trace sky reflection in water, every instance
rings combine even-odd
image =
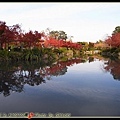
[[[21,92],[10,91],[10,95],[9,95],[5,97],[3,94],[2,88],[1,88],[0,101],[1,99],[0,106],[0,112],[6,112],[4,113],[15,112],[32,112],[47,113],[52,113],[54,114],[58,112],[63,113],[70,113],[72,117],[73,116],[79,116],[77,117],[84,116],[119,116],[120,114],[120,87],[119,76],[114,77],[114,75],[120,75],[115,71],[119,72],[119,67],[116,71],[111,69],[115,68],[120,65],[118,61],[117,62],[109,60],[105,60],[101,59],[101,60],[94,58],[94,60],[90,62],[87,59],[87,61],[83,63],[83,62],[74,63],[68,66],[65,66],[59,74],[51,74],[49,79],[48,80],[46,76],[44,76],[44,82],[38,85],[32,85],[22,82],[23,87]],[[5,84],[10,84],[10,81],[4,80],[4,83],[9,82]],[[39,77],[35,79],[39,80]],[[1,82],[1,86],[2,86],[3,82]],[[12,84],[15,82],[11,83]]]

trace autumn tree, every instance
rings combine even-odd
[[[32,48],[38,45],[36,44],[39,43],[41,39],[41,33],[37,32],[39,31],[34,31],[34,33],[31,29],[30,31],[24,34],[23,35],[22,42],[23,42],[25,47]]]
[[[6,22],[0,21],[0,49],[4,48],[3,47],[4,39],[3,38],[5,30],[7,27]]]
[[[20,24],[17,24],[12,26],[8,26],[7,27],[6,22],[4,22],[0,21],[0,46],[1,50],[3,48],[7,49],[5,48],[10,45],[10,43],[16,40],[18,40],[18,36],[21,30],[20,26],[18,25]]]
[[[11,45],[12,44],[16,45],[21,43],[23,33],[22,32],[21,26],[19,24],[15,24],[17,25],[9,26],[9,28],[13,35],[13,40],[11,41]]]
[[[111,47],[120,47],[120,33],[114,33],[116,34],[112,34],[112,36],[110,36],[105,40],[105,44],[106,43]]]

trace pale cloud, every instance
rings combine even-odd
[[[32,30],[37,30],[39,31],[47,29],[45,28],[49,28],[52,30],[61,30],[65,31],[68,35],[74,36],[73,40],[76,41],[96,41],[100,39],[107,34],[111,34],[115,27],[119,25],[120,25],[120,19],[119,15],[120,7],[120,3],[110,3],[104,2],[106,3],[94,2],[93,3],[87,2],[88,3],[82,2],[78,2],[54,3],[47,3],[41,2],[43,3],[38,2],[36,3],[32,2],[26,3],[17,3],[12,3],[8,2],[10,3],[0,3],[0,15],[1,21],[5,21],[8,25],[18,24],[22,24],[22,29],[26,30],[27,31],[31,29]]]

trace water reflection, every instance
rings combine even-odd
[[[100,69],[104,71],[104,72],[108,72],[112,75],[114,79],[120,81],[120,60],[119,59],[109,58],[99,57],[101,56],[97,57],[99,56],[91,56],[93,57],[89,57],[89,62],[94,62],[96,58],[97,59],[101,61],[103,61],[104,65],[102,67],[104,68]]]
[[[115,60],[108,59],[107,63],[106,61],[105,63],[104,70],[105,68],[106,72],[110,72],[110,73],[113,77],[115,80],[119,80],[120,82],[120,60],[117,59]]]
[[[43,61],[38,63],[28,63],[30,62],[24,63],[14,63],[16,62],[10,63],[1,63],[0,72],[0,94],[3,94],[5,97],[10,95],[13,92],[20,92],[24,91],[24,85],[27,84],[31,86],[39,85],[43,83],[46,83],[46,80],[51,80],[51,77],[54,76],[58,76],[63,75],[67,72],[67,68],[68,66],[72,66],[73,64],[77,64],[83,62],[85,62],[85,60],[81,58],[75,58],[70,60],[64,61],[58,61],[53,63],[49,63],[49,61],[44,63]]]
[[[95,61],[96,59],[101,61],[102,59],[104,63],[103,68],[105,72],[110,72],[113,76],[114,79],[119,80],[120,80],[120,61],[118,60],[113,60],[101,57],[102,56],[84,56],[81,58],[76,58],[68,60],[60,60],[56,62],[50,63],[47,61],[33,62],[32,63],[26,62],[28,63],[24,62],[20,63],[21,62],[14,63],[16,62],[11,63],[7,63],[9,62],[3,64],[2,62],[0,65],[0,94],[3,94],[5,97],[10,95],[13,92],[19,92],[19,93],[24,91],[24,85],[37,86],[43,83],[46,83],[47,80],[51,80],[52,78],[52,76],[58,76],[65,75],[67,71],[68,67],[69,66],[73,66],[71,65],[76,64],[88,62],[90,63]]]

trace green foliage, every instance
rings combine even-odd
[[[54,53],[59,54],[63,53],[64,49],[54,49]]]
[[[68,50],[67,48],[63,47],[57,49],[47,48],[43,48],[37,49],[39,48],[28,49],[24,49],[21,51],[16,51],[10,50],[12,51],[4,50],[0,50],[0,60],[20,61],[20,60],[25,61],[32,61],[45,60],[54,61],[52,60],[59,59],[64,57],[68,57],[66,58],[70,57],[79,56],[80,51],[74,50]]]
[[[40,54],[40,50],[36,47],[35,46],[32,50],[33,54],[38,55]]]
[[[60,61],[67,61],[69,59],[67,58],[69,57],[65,56],[61,58],[60,57]]]
[[[21,60],[22,53],[20,52],[9,51],[8,54],[8,59],[17,61]]]
[[[117,53],[119,53],[120,52],[120,48],[118,48],[114,51]]]
[[[67,51],[67,48],[66,47],[62,47],[58,49],[63,53]]]
[[[113,53],[113,52],[117,53],[120,49],[120,48],[113,47],[108,49],[103,49],[102,52],[108,52]]]
[[[52,37],[59,40],[60,39],[66,40],[67,38],[67,34],[63,31],[50,31],[49,33],[50,37]]]
[[[4,50],[0,50],[0,60],[8,60],[8,52],[10,51]]]
[[[88,51],[95,50],[95,48],[94,47],[90,47],[89,46]]]
[[[22,58],[25,60],[29,61],[37,59],[35,60],[39,59],[38,58],[35,52],[35,54],[33,53],[37,50],[33,49],[35,50],[28,49],[25,49],[23,52]]]
[[[118,27],[115,27],[115,29],[112,34],[119,33],[120,31],[120,26],[116,26]]]

